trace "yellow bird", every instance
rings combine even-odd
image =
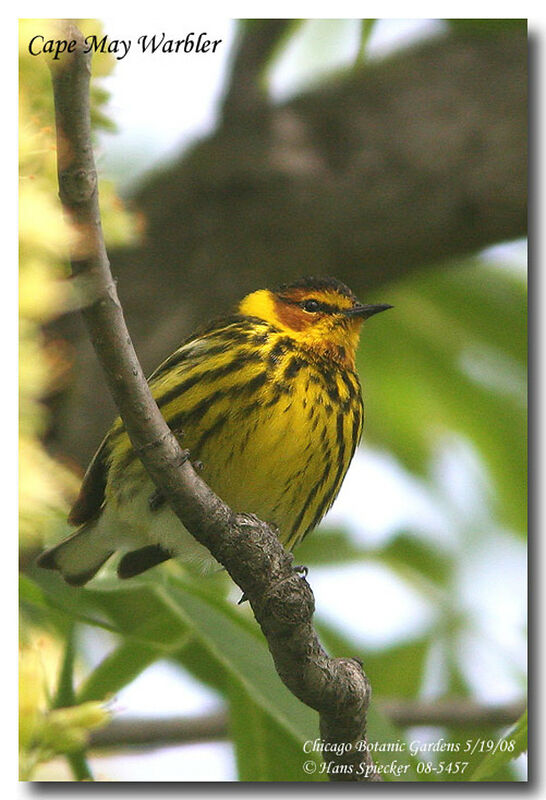
[[[278,528],[280,540],[290,551],[319,523],[336,498],[362,433],[363,409],[360,383],[355,368],[355,354],[363,321],[391,305],[361,305],[349,288],[336,279],[308,277],[272,290],[262,289],[249,294],[240,302],[236,314],[213,322],[186,340],[151,376],[148,383],[166,421],[192,459],[202,463],[202,478],[236,512],[251,512]],[[156,489],[134,451],[122,422],[117,418],[85,473],[80,493],[68,520],[78,528],[72,535],[38,557],[41,567],[59,570],[68,583],[85,585],[116,550],[124,551],[117,569],[120,578],[130,578],[173,556],[204,568],[217,564],[208,551],[189,534]]]

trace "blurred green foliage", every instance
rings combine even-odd
[[[53,385],[69,380],[70,354],[45,339],[42,326],[74,303],[65,281],[67,236],[57,204],[51,95],[45,61],[29,57],[24,46],[35,29],[43,33],[44,21],[24,20],[21,25],[21,418],[21,546],[25,570],[21,580],[22,635],[21,756],[23,778],[32,780],[38,763],[60,753],[67,755],[75,780],[92,779],[85,755],[87,730],[105,720],[103,701],[123,689],[156,660],[166,659],[222,695],[228,708],[239,777],[243,781],[301,781],[322,779],[302,771],[304,741],[318,738],[318,715],[296,700],[280,683],[264,640],[247,607],[236,607],[229,596],[230,583],[224,574],[198,580],[171,563],[125,585],[106,573],[87,588],[75,589],[29,563],[43,542],[65,534],[63,518],[78,481],[71,471],[50,456],[41,442],[49,420],[42,401]],[[518,543],[526,534],[526,288],[524,271],[500,267],[494,260],[476,256],[456,264],[443,264],[384,288],[379,299],[395,306],[383,324],[367,324],[358,360],[366,402],[366,443],[390,452],[407,471],[436,492],[435,455],[453,437],[468,442],[485,472],[489,489],[481,487],[481,523],[471,533],[475,539],[499,530]],[[317,619],[322,640],[332,655],[361,657],[373,686],[375,702],[369,716],[368,739],[380,742],[404,740],[409,734],[377,711],[381,698],[416,699],[426,695],[432,657],[441,654],[438,696],[473,697],[473,689],[461,665],[459,645],[476,623],[454,588],[466,555],[466,539],[459,537],[455,546],[434,542],[418,527],[394,531],[381,545],[367,546],[342,529],[327,529],[307,540],[297,552],[297,560],[313,568],[377,563],[421,596],[436,613],[426,629],[379,648],[364,647],[342,629]],[[526,719],[509,734],[518,742],[515,751],[475,756],[466,775],[444,774],[442,780],[516,780],[511,759],[526,749]],[[134,236],[134,221],[123,212],[111,187],[101,185],[101,204],[107,243]],[[115,637],[115,646],[95,668],[83,668],[77,632],[93,625]],[[453,742],[502,734],[489,728],[465,730],[444,728],[438,733]],[[405,780],[439,780],[420,771],[420,761],[406,752],[396,755],[409,768]],[[357,59],[365,61],[367,43],[375,21],[363,20]],[[93,87],[95,123],[104,123],[104,92]],[[479,22],[482,31],[519,21],[449,21],[454,28]],[[302,31],[301,21],[293,20],[281,44],[286,45]],[[111,67],[111,61],[95,61],[102,75]],[[393,754],[378,752],[378,763],[390,763]],[[240,27],[252,29],[261,23],[255,19]]]
[[[522,536],[526,536],[526,474],[527,452],[526,423],[526,368],[527,340],[525,272],[500,268],[482,258],[476,258],[460,264],[445,265],[386,288],[381,295],[396,307],[390,314],[388,325],[367,327],[359,353],[367,406],[366,440],[390,449],[410,471],[426,474],[434,449],[442,439],[455,434],[471,441],[486,465],[495,489],[495,512],[499,521]]]
[[[20,162],[19,208],[20,265],[19,274],[19,459],[20,555],[22,566],[27,565],[46,542],[53,539],[65,521],[68,508],[77,491],[79,479],[68,466],[51,456],[43,443],[50,419],[44,401],[70,380],[71,352],[65,343],[52,339],[45,332],[46,324],[74,306],[74,298],[68,283],[68,250],[70,231],[65,225],[57,198],[54,119],[51,85],[45,58],[29,56],[28,43],[33,35],[58,36],[53,20],[28,20],[20,20],[19,40],[20,94],[19,158]],[[64,691],[54,699],[51,688],[57,680],[56,672],[67,679],[67,669],[63,670],[63,642],[72,626],[66,617],[43,620],[38,628],[29,616],[23,616],[21,628],[20,675],[20,767],[22,780],[33,780],[37,765],[59,754],[66,754],[80,780],[88,777],[79,751],[86,745],[88,731],[105,722],[109,716],[100,703],[77,704]],[[133,236],[134,224],[122,208],[111,186],[100,184],[106,234],[111,242],[127,241]],[[104,102],[104,95],[94,93],[93,100],[97,120],[102,116],[99,103]],[[98,31],[97,21],[83,22],[85,32]],[[98,69],[107,71],[106,59]]]
[[[515,18],[496,18],[487,19],[462,18],[446,20],[454,31],[471,32],[486,36],[494,34],[518,30],[527,31],[527,20]]]

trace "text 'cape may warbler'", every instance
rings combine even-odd
[[[215,321],[185,341],[153,374],[148,383],[165,419],[193,460],[203,463],[203,479],[236,512],[250,512],[277,527],[282,543],[291,550],[320,522],[337,495],[362,433],[363,407],[360,384],[355,368],[355,354],[363,320],[392,306],[360,304],[350,290],[335,278],[304,278],[274,290],[259,290],[243,298],[235,315]],[[58,569],[69,583],[80,586],[90,580],[115,550],[125,551],[117,567],[120,578],[132,577],[173,556],[205,568],[216,563],[209,552],[189,534],[156,489],[131,445],[121,419],[115,421],[87,470],[68,521],[79,527],[72,535],[40,556],[38,563],[45,568]]]

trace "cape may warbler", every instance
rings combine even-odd
[[[235,315],[213,322],[183,343],[150,377],[151,390],[169,426],[190,454],[203,465],[203,479],[236,512],[251,512],[278,527],[281,542],[290,550],[320,522],[336,497],[361,436],[363,412],[360,384],[355,368],[355,354],[362,322],[390,305],[361,305],[345,285],[333,278],[305,278],[273,290],[259,290],[243,298]],[[117,549],[125,551],[117,567],[120,578],[132,577],[173,556],[205,565],[217,562],[186,530],[156,490],[133,449],[120,419],[116,420],[90,464],[68,522],[80,527],[68,538],[39,557],[40,566],[59,570],[70,584],[86,584]]]

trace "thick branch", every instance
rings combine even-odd
[[[527,38],[518,31],[495,35],[466,34],[441,37],[374,65],[363,66],[323,82],[280,105],[270,105],[267,135],[241,117],[239,125],[225,125],[162,171],[154,170],[135,198],[135,204],[148,220],[146,244],[138,255],[164,281],[167,273],[176,281],[179,254],[184,252],[190,283],[198,282],[203,267],[215,273],[221,263],[223,275],[213,290],[224,303],[236,297],[229,293],[295,278],[304,269],[337,276],[359,292],[375,288],[414,269],[473,252],[492,243],[526,235]],[[248,93],[255,84],[253,69],[246,74]],[[191,221],[189,227],[175,225],[180,216]]]
[[[96,175],[90,135],[89,106],[90,56],[84,54],[81,33],[73,27],[64,34],[79,43],[74,51],[52,66],[57,131],[59,187],[64,210],[79,236],[71,257],[73,273],[82,296],[83,313],[93,345],[102,364],[110,388],[133,445],[147,471],[187,529],[212,553],[246,594],[266,638],[279,675],[296,697],[319,712],[322,738],[334,742],[355,743],[364,739],[370,687],[359,662],[353,659],[332,659],[325,653],[312,626],[314,600],[309,584],[292,569],[292,557],[283,548],[273,530],[252,515],[234,514],[198,476],[163,419],[151,395],[133,347],[111,275],[101,230]],[[353,750],[340,757],[340,763],[350,764],[364,759]],[[343,773],[335,778],[352,781],[352,775]],[[366,780],[380,779],[374,774]]]
[[[229,125],[233,123],[240,124],[242,119],[255,129],[257,123],[264,122],[269,110],[265,89],[264,72],[273,52],[285,34],[296,21],[281,19],[254,19],[252,20],[239,20],[237,41],[232,54],[231,65],[226,84],[226,91],[222,106],[222,114],[224,122]]]

